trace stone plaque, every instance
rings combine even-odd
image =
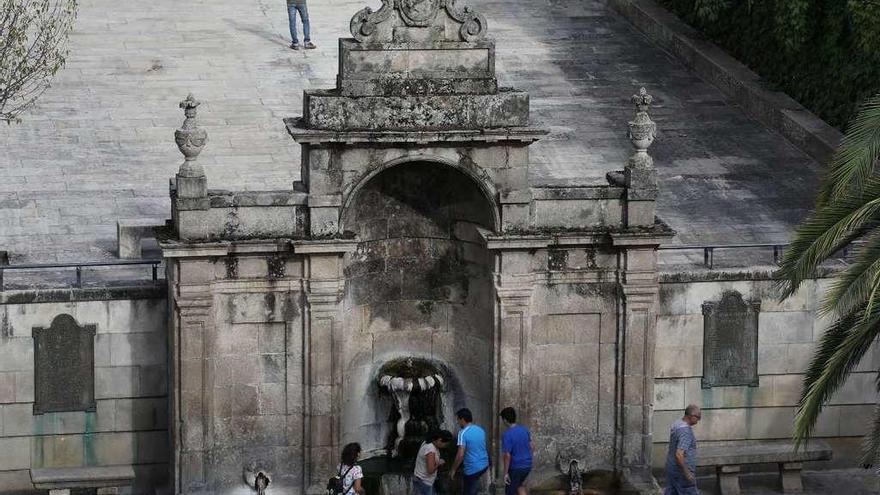
[[[735,291],[725,291],[719,302],[709,301],[703,303],[704,327],[703,369],[702,388],[708,388],[719,386],[758,386],[757,360],[758,356],[758,316],[760,309],[760,301],[745,301],[740,293]]]
[[[95,411],[94,372],[94,341],[96,325],[79,326],[72,316],[64,314],[55,317],[49,328],[35,327],[33,331],[35,354],[35,393],[34,414],[67,411]]]

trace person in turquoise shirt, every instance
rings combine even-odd
[[[456,419],[461,429],[458,435],[458,451],[450,473],[450,478],[454,479],[457,470],[463,463],[462,495],[476,495],[478,491],[481,477],[489,468],[489,458],[486,446],[486,435],[484,430],[473,422],[472,412],[466,407],[456,412]]]
[[[310,41],[310,27],[308,10],[306,0],[286,0],[289,20],[289,29],[292,41],[290,47],[292,49],[299,50],[300,46],[298,39],[296,28],[296,15],[299,13],[303,27],[304,48],[309,49],[313,49],[317,47]]]

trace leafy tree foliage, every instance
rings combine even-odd
[[[20,114],[33,105],[38,97],[48,88],[52,77],[63,67],[68,52],[66,43],[76,15],[77,0],[0,0],[0,120],[8,123],[20,121]]]
[[[862,101],[880,91],[880,0],[658,0],[732,55],[750,67],[772,85],[788,94],[832,125],[843,129]]]
[[[834,318],[833,323],[824,333],[807,370],[795,420],[794,437],[798,443],[809,438],[824,405],[842,385],[873,343],[877,343],[880,335],[880,177],[877,173],[880,157],[880,95],[867,99],[850,123],[823,182],[816,209],[798,228],[792,243],[783,256],[778,274],[785,298],[793,294],[805,279],[810,278],[819,265],[845,246],[852,245],[855,261],[838,274],[823,299],[819,312]],[[873,465],[880,463],[880,404],[878,404],[865,444],[864,463]],[[880,374],[876,385],[880,392]]]

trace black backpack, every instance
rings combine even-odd
[[[328,480],[326,491],[327,495],[344,495],[349,492],[350,492],[353,486],[349,487],[348,490],[344,490],[344,479],[354,466],[350,466],[343,474],[341,471],[341,464],[339,468],[340,472],[335,475]]]

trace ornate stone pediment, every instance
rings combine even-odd
[[[455,0],[382,0],[382,7],[375,12],[369,7],[364,8],[353,16],[350,23],[350,29],[354,38],[363,43],[393,43],[429,41],[473,42],[483,39],[487,29],[485,17],[466,6],[462,7],[457,6]]]

